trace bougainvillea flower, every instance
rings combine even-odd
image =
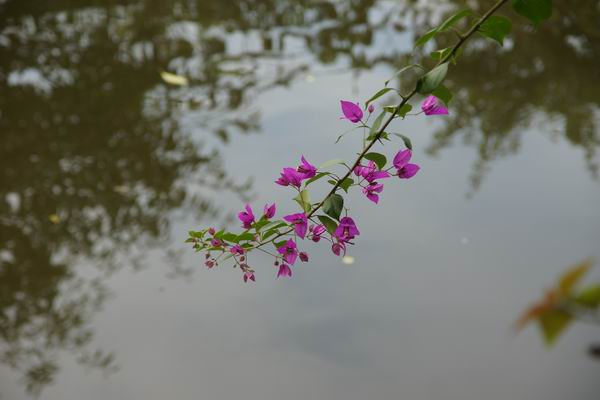
[[[274,203],[269,206],[267,203],[264,207],[264,212],[263,214],[266,219],[272,218],[275,215],[276,211],[276,207],[275,203]]]
[[[220,247],[224,244],[221,240],[214,238],[212,238],[211,241],[211,245],[214,247]]]
[[[286,243],[277,249],[277,251],[281,254],[282,254],[284,260],[289,264],[294,264],[296,260],[298,253],[296,244],[293,240],[289,239]]]
[[[417,164],[413,164],[409,163],[412,153],[410,149],[406,149],[398,152],[394,158],[393,163],[394,166],[397,170],[397,176],[402,179],[407,179],[411,178],[418,172],[420,168]]]
[[[297,167],[297,172],[301,174],[303,177],[303,179],[309,179],[315,176],[317,170],[315,166],[311,164],[306,160],[304,156],[302,156],[301,159],[301,165]]]
[[[363,116],[363,113],[361,109],[358,105],[358,103],[355,104],[351,102],[342,100],[340,102],[343,115],[345,115],[340,119],[347,119],[354,123],[360,122]]]
[[[374,105],[372,103],[370,106],[369,104],[368,111],[369,113],[373,113],[373,112],[375,109]]]
[[[422,111],[427,115],[444,115],[448,114],[448,110],[438,98],[433,95],[429,96],[422,102],[421,107]]]
[[[209,269],[210,269],[215,266],[214,261],[211,260],[207,260],[205,263],[205,264],[208,268]]]
[[[361,176],[370,183],[371,183],[378,179],[382,179],[390,177],[389,173],[385,171],[379,170],[376,164],[371,160],[367,166],[359,165],[355,167],[353,171],[356,176]]]
[[[255,282],[255,277],[254,272],[250,271],[245,271],[243,277],[244,282],[246,282],[249,280]]]
[[[242,223],[243,228],[248,230],[255,221],[255,218],[253,214],[253,212],[249,204],[245,204],[245,211],[239,212],[238,217]]]
[[[337,242],[332,245],[332,251],[335,255],[339,256],[341,255],[345,255],[346,251],[346,247],[344,242]]]
[[[360,233],[355,224],[352,218],[348,217],[344,217],[340,219],[340,222],[333,235],[339,240],[343,242],[347,242],[360,234]]]
[[[376,182],[373,182],[366,187],[362,189],[363,193],[365,194],[367,198],[376,204],[377,204],[379,200],[379,195],[377,194],[383,192],[384,185]]]
[[[312,234],[311,239],[316,243],[320,241],[321,237],[321,236],[326,230],[324,226],[322,225],[311,225],[310,230]]]
[[[208,233],[212,235],[215,235],[216,231],[215,228],[212,227],[208,229]]]
[[[283,263],[279,266],[279,270],[277,274],[277,277],[285,276],[292,277],[292,271],[290,267],[287,264]]]
[[[245,249],[240,246],[240,245],[237,244],[231,247],[230,247],[229,251],[233,254],[243,255],[245,253]]]
[[[299,259],[303,262],[308,262],[309,258],[308,259],[308,254],[305,252],[300,252],[299,255]]]
[[[306,215],[303,211],[302,213],[291,214],[283,217],[285,221],[289,222],[294,225],[295,232],[300,238],[304,239],[306,235],[308,224]]]
[[[291,185],[299,188],[304,177],[303,175],[293,168],[287,167],[280,173],[281,176],[274,182],[282,186],[287,186]]]

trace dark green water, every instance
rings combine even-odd
[[[600,2],[571,0],[557,4],[554,17],[537,31],[514,17],[513,35],[504,48],[477,38],[465,51],[447,83],[457,92],[448,117],[408,119],[395,128],[413,139],[421,173],[408,183],[389,183],[377,208],[358,194],[348,200],[363,235],[351,253],[357,262],[345,266],[324,247],[311,250],[311,264],[299,267],[290,281],[276,280],[270,262],[257,263],[257,284],[243,285],[238,272],[225,268],[208,271],[184,243],[189,228],[227,223],[248,198],[257,206],[276,200],[282,213],[293,209],[289,193],[272,183],[282,166],[295,165],[301,153],[318,164],[332,158],[352,159],[359,137],[333,142],[349,125],[339,119],[338,99],[366,100],[399,68],[413,61],[412,40],[439,19],[438,3],[351,1],[68,1],[0,0],[0,399],[26,399],[39,393],[43,399],[233,399],[355,399],[376,398],[439,399],[597,399],[599,364],[586,355],[587,344],[600,339],[599,327],[579,325],[568,331],[553,350],[547,350],[532,327],[516,337],[510,329],[513,320],[569,265],[590,255],[600,259],[600,187],[597,179],[600,143]],[[173,87],[160,80],[163,69],[190,77],[189,86]],[[440,48],[451,42],[452,36],[439,38]],[[458,1],[447,3],[448,9],[461,7]],[[383,150],[392,155],[398,143]]]

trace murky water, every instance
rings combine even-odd
[[[437,19],[437,10],[401,2],[240,1],[199,1],[47,2],[5,0],[0,3],[0,397],[23,400],[40,393],[43,399],[169,398],[328,399],[402,398],[413,399],[597,399],[600,365],[585,354],[587,345],[600,339],[598,327],[577,324],[549,351],[532,328],[515,337],[510,327],[517,315],[569,265],[590,255],[600,259],[600,187],[597,177],[600,113],[600,39],[597,2],[568,1],[539,32],[517,22],[505,48],[481,41],[466,49],[447,83],[457,91],[449,117],[408,119],[395,129],[411,137],[422,169],[417,179],[387,186],[378,207],[358,195],[348,199],[363,235],[351,253],[357,262],[345,266],[324,247],[312,250],[310,264],[297,267],[292,280],[276,280],[272,264],[255,261],[258,282],[244,285],[237,271],[226,268],[208,271],[184,243],[189,228],[227,223],[248,197],[258,206],[275,199],[285,213],[293,208],[289,193],[272,183],[281,167],[295,164],[301,153],[316,163],[339,157],[351,159],[358,145],[358,136],[333,144],[348,123],[339,120],[339,98],[364,100],[409,59],[413,36]],[[177,89],[160,81],[162,69],[189,76],[191,85]]]

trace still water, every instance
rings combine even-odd
[[[231,216],[249,199],[257,207],[276,200],[282,214],[293,210],[290,193],[273,183],[281,166],[295,165],[301,153],[317,164],[333,158],[352,159],[361,139],[349,136],[336,146],[334,140],[349,124],[339,120],[339,99],[365,100],[411,57],[413,37],[463,2],[450,0],[442,11],[436,2],[215,1],[201,0],[62,1],[0,0],[0,399],[90,399],[369,399],[597,399],[600,364],[586,355],[587,346],[600,338],[599,327],[576,325],[549,351],[533,327],[516,336],[510,324],[568,265],[590,256],[600,259],[600,187],[597,177],[600,113],[600,9],[597,1],[561,1],[552,20],[536,31],[516,19],[512,37],[503,48],[477,39],[462,55],[447,84],[456,90],[449,117],[407,119],[395,128],[412,138],[421,172],[414,180],[387,185],[378,207],[358,195],[347,199],[361,231],[352,266],[343,264],[324,245],[311,251],[311,263],[296,267],[293,280],[277,280],[271,263],[256,261],[257,284],[243,284],[239,272],[222,266],[209,272],[183,242],[189,229],[212,225],[236,225]],[[159,77],[164,69],[189,77],[186,87],[167,86]],[[384,150],[392,155],[399,142]]]

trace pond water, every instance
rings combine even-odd
[[[365,100],[412,57],[412,39],[463,2],[450,0],[442,11],[437,2],[213,1],[66,1],[0,0],[0,399],[90,399],[235,399],[357,399],[376,398],[439,399],[597,399],[600,364],[586,354],[588,345],[600,339],[600,328],[577,323],[549,350],[533,327],[515,335],[511,327],[517,316],[568,266],[589,256],[600,260],[600,191],[597,167],[600,142],[600,63],[599,2],[572,0],[558,5],[554,17],[537,31],[515,18],[512,36],[503,47],[476,38],[462,55],[446,83],[456,91],[449,117],[412,117],[395,125],[396,131],[411,136],[421,170],[415,179],[388,184],[377,207],[358,194],[346,199],[362,233],[350,251],[356,262],[346,266],[324,245],[311,248],[311,263],[295,267],[293,280],[278,279],[269,259],[256,259],[257,283],[244,285],[238,271],[224,266],[208,271],[201,257],[184,244],[188,230],[211,225],[236,226],[234,215],[248,199],[257,207],[276,200],[282,214],[294,210],[290,192],[272,183],[282,166],[296,165],[301,153],[317,164],[336,157],[351,160],[360,144],[359,134],[333,144],[350,123],[339,120],[339,99]],[[189,77],[189,86],[171,87],[159,78],[163,69]],[[390,156],[402,143],[393,141],[383,151]],[[409,87],[410,77],[393,85]],[[441,36],[440,48],[454,38]],[[600,267],[589,277],[598,280]]]

